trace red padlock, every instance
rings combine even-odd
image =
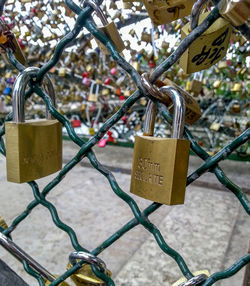
[[[90,77],[90,73],[88,72],[83,72],[82,75],[83,78],[86,78],[84,77],[89,78]]]
[[[81,127],[81,121],[78,115],[73,115],[72,118],[71,122],[73,127],[75,128],[80,127]]]
[[[21,49],[24,50],[25,49],[25,45],[23,44],[23,40],[20,38],[18,38],[18,43]]]
[[[120,119],[123,121],[123,124],[126,124],[128,119],[128,116],[124,116]]]
[[[114,140],[113,135],[111,131],[107,131],[108,139],[107,141],[110,142],[114,142]]]
[[[148,64],[150,68],[155,68],[156,66],[156,65],[155,61],[151,60],[150,61],[149,59]]]
[[[111,78],[108,78],[104,80],[104,84],[107,85],[111,83]]]

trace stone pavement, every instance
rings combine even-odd
[[[163,206],[150,216],[150,220],[160,229],[166,242],[183,256],[189,267],[193,271],[204,269],[214,272],[229,266],[247,252],[250,234],[250,223],[246,214],[232,193],[217,190],[219,185],[211,173],[200,177],[200,184],[188,186],[185,205],[171,207]],[[129,206],[114,194],[106,179],[88,164],[85,158],[82,163],[78,164],[46,198],[56,206],[60,219],[75,230],[81,245],[90,250],[95,248],[133,217]],[[181,274],[173,259],[162,252],[150,233],[141,226],[137,226],[104,251],[100,255],[112,272],[116,285],[121,286],[151,285],[158,286],[167,286],[179,279]],[[32,212],[17,228],[12,235],[14,241],[53,274],[60,274],[64,271],[68,261],[68,256],[73,249],[68,236],[54,225],[48,210],[41,206],[37,206]],[[25,184],[20,185],[6,182],[5,159],[0,155],[0,213],[9,224],[17,215],[21,213],[33,198],[32,190]],[[130,174],[132,155],[132,149],[109,146],[103,149],[94,147],[99,161],[112,169],[116,179],[123,190],[129,193]],[[232,180],[248,191],[250,164],[229,161],[225,161],[220,164]],[[23,266],[2,248],[0,248],[0,257],[31,286],[39,284],[23,270]],[[68,162],[77,152],[79,148],[71,142],[64,142],[64,163]],[[231,286],[242,285],[244,269],[235,276],[214,285]],[[189,173],[203,162],[199,159],[191,156],[189,168]],[[142,210],[151,202],[132,195]],[[38,180],[40,190],[56,176],[54,175]]]

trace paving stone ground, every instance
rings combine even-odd
[[[246,253],[250,235],[250,227],[249,220],[236,199],[230,192],[219,191],[215,189],[198,187],[191,185],[187,190],[185,205],[172,207],[163,206],[149,217],[151,221],[160,229],[166,242],[183,256],[191,270],[204,269],[214,272],[229,266],[238,258]],[[133,217],[132,213],[127,204],[117,197],[113,192],[105,177],[101,176],[96,170],[78,164],[46,198],[56,206],[60,219],[76,231],[80,245],[90,250],[95,248]],[[137,226],[100,254],[113,274],[116,285],[120,286],[124,285],[129,286],[142,285],[167,286],[179,279],[181,274],[175,262],[161,251],[152,236],[142,226]],[[17,228],[13,233],[13,240],[29,254],[54,274],[60,274],[64,271],[68,261],[68,255],[73,249],[68,236],[54,225],[48,210],[42,206],[38,206],[32,212]],[[17,215],[21,213],[33,198],[32,192],[29,186],[25,184],[20,185],[6,182],[5,159],[0,155],[0,213],[9,224]],[[108,147],[104,149],[96,149],[97,157],[105,165],[116,167],[118,172],[114,174],[121,188],[129,193],[130,174],[119,172],[119,168],[129,170],[131,163],[132,149]],[[234,169],[229,175],[242,187],[249,186],[249,164],[244,165],[232,162],[223,162],[227,172]],[[0,257],[12,268],[31,286],[39,284],[24,271],[22,265],[11,256],[2,248],[0,248]],[[80,149],[68,141],[64,143],[64,160],[65,164]],[[218,285],[227,286],[239,286],[243,279],[244,271],[241,271],[238,275]],[[57,175],[54,175],[38,180],[40,190]],[[132,195],[142,210],[151,202]],[[190,170],[201,164],[201,160],[191,159]]]

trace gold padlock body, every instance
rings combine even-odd
[[[190,90],[190,91],[194,93],[196,95],[197,95],[201,92],[202,88],[202,84],[203,85],[201,81],[194,79],[191,81]]]
[[[240,92],[242,88],[242,87],[241,83],[237,83],[233,84],[233,87],[231,89],[231,91],[236,92]]]
[[[135,138],[132,173],[130,188],[130,192],[146,199],[163,204],[170,205],[184,204],[189,155],[190,144],[189,140],[169,138],[162,138],[147,136],[136,136]]]
[[[219,18],[199,37],[193,42],[180,58],[180,66],[186,74],[194,73],[195,72],[210,68],[212,66],[222,59],[226,55],[231,33],[232,27],[230,23],[226,20],[222,18]],[[188,23],[182,28],[181,35],[182,41],[190,32],[190,23]],[[209,12],[200,15],[199,24],[208,16]]]
[[[185,100],[186,107],[185,118],[185,122],[191,125],[195,123],[200,118],[202,114],[201,113],[200,107],[196,100],[188,93],[186,92],[173,82],[170,80],[166,78],[165,80],[164,78],[164,84],[169,85],[174,87],[179,91],[181,95]],[[171,106],[170,104],[169,110],[173,115],[174,111],[174,104],[172,104]]]
[[[90,127],[89,130],[89,135],[94,136],[95,135],[95,131],[93,127]]]
[[[143,41],[147,43],[151,43],[152,42],[152,38],[150,34],[145,32],[142,32],[141,37],[141,41]]]
[[[93,93],[91,93],[88,98],[88,101],[91,102],[97,102],[98,100],[98,95]]]
[[[26,65],[26,59],[19,45],[15,36],[15,34],[13,38],[13,42],[14,44],[16,49],[14,53],[16,58],[21,64]]]
[[[5,122],[6,136],[6,153],[7,175],[7,180],[11,182],[20,183],[27,182],[41,178],[51,174],[61,169],[62,167],[62,125],[56,120],[30,120],[22,123],[10,122]]]
[[[174,0],[169,1],[155,0],[143,0],[143,2],[148,13],[152,21],[155,25],[167,24],[178,19],[184,18],[186,16],[190,15],[192,7],[195,1],[195,0]]]
[[[217,132],[220,128],[221,127],[220,123],[216,122],[213,122],[210,126],[210,130],[215,131]]]
[[[250,13],[250,1],[248,0],[243,0],[239,1],[235,0],[223,0],[220,5],[219,8],[220,14],[224,17],[229,20],[237,27],[237,26],[241,26],[249,17]]]
[[[78,286],[104,286],[106,285],[105,282],[100,279],[94,274],[92,270],[91,265],[88,264],[84,264],[82,267],[69,277],[74,281],[74,283]],[[111,271],[107,270],[107,274],[110,278],[112,275]],[[67,270],[71,268],[73,264],[69,263],[68,263],[67,268]]]
[[[0,227],[4,228],[5,229],[9,228],[8,227],[8,226],[2,216],[0,216]]]
[[[193,274],[192,272],[193,276],[197,276],[201,274],[205,274],[208,278],[210,275],[210,274],[208,270],[198,270],[200,271],[195,271]],[[184,277],[181,278],[172,285],[173,286],[178,286],[187,281],[188,280]]]
[[[111,39],[118,52],[121,53],[125,48],[124,42],[123,41],[113,21],[107,25],[99,28],[100,31],[105,34]],[[109,50],[98,40],[96,38],[96,41],[102,53],[107,54],[109,54]]]

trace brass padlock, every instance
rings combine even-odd
[[[143,31],[141,35],[141,41],[143,41],[147,43],[151,43],[152,42],[152,38],[150,34],[144,31]]]
[[[213,122],[210,126],[210,130],[213,131],[217,131],[215,132],[219,131],[220,127],[221,127],[221,123],[219,122],[215,122],[217,121]]]
[[[242,84],[240,83],[234,83],[231,89],[229,89],[233,92],[240,92],[242,88]]]
[[[194,96],[198,96],[201,93],[203,84],[202,82],[203,72],[197,72],[199,73],[195,73],[194,77],[191,82],[190,87],[190,92],[192,92]]]
[[[192,73],[206,69],[207,69],[215,64],[225,56],[227,51],[228,46],[232,29],[231,24],[226,20],[222,18],[219,18],[199,37],[195,40],[183,54],[180,59],[180,66],[186,74]],[[182,28],[181,36],[183,40],[190,32],[190,22]],[[208,16],[209,12],[200,15],[199,24]]]
[[[250,1],[248,0],[222,0],[219,7],[220,14],[225,18],[233,23],[233,25],[237,27],[242,25],[249,18],[250,14]]]
[[[105,262],[100,259],[100,258],[93,255],[92,254],[81,251],[79,252],[72,252],[69,257],[70,262],[69,262],[67,266],[67,270],[69,270],[72,266],[72,264],[76,263],[81,259],[89,263],[91,263],[89,264],[84,264],[80,269],[75,272],[70,277],[74,282],[77,286],[104,286],[107,284],[99,278],[93,273],[92,269],[90,264],[93,264],[94,265],[104,272],[107,276],[111,277],[112,275],[111,271],[106,268],[106,266]]]
[[[222,82],[221,80],[216,80],[213,84],[213,88],[216,89],[220,87]]]
[[[27,85],[31,78],[35,76],[39,69],[32,67],[33,68],[28,68],[18,75],[13,88],[13,121],[9,122],[5,122],[6,136],[6,152],[7,174],[7,180],[13,182],[19,183],[28,182],[51,174],[61,169],[62,165],[62,128],[61,123],[53,119],[49,113],[46,114],[47,119],[24,121],[24,93]],[[52,83],[48,75],[46,75],[43,80],[54,105],[55,103],[55,97]]]
[[[60,67],[58,71],[58,76],[61,77],[65,77],[66,75],[66,69],[64,67]]]
[[[94,82],[92,82],[91,85],[90,89],[90,93],[88,99],[89,102],[97,102],[98,100],[99,88],[99,84],[97,84]],[[96,86],[95,93],[94,90],[94,86]]]
[[[125,48],[124,42],[123,41],[114,23],[115,22],[108,23],[108,22],[104,14],[98,5],[92,0],[85,0],[84,3],[91,6],[95,11],[98,17],[99,17],[101,21],[104,26],[102,27],[98,27],[99,30],[112,40],[113,43],[118,52],[121,53]],[[98,45],[101,51],[105,54],[109,54],[109,50],[98,40],[96,39]]]
[[[0,216],[0,227],[4,228],[5,229],[9,228],[8,227],[8,226],[2,216]]]
[[[197,286],[202,284],[210,275],[208,270],[201,270],[193,273],[194,277],[187,281],[188,280],[184,277],[180,279],[171,286],[189,286],[193,285],[193,286],[197,285]]]
[[[192,125],[193,124],[201,117],[201,111],[199,105],[195,99],[188,93],[182,89],[180,87],[170,80],[166,78],[164,82],[160,81],[157,81],[156,84],[159,87],[165,86],[165,85],[174,87],[180,94],[185,100],[186,107],[185,118],[185,122]],[[173,115],[174,111],[174,106],[173,102],[170,97],[169,97],[165,95],[162,96],[162,91],[161,91],[154,86],[151,85],[149,81],[148,75],[145,72],[141,77],[143,86],[147,89],[149,93],[154,94],[155,97],[159,99],[165,104],[169,107],[169,110]]]
[[[156,0],[143,0],[143,2],[148,13],[153,23],[156,25],[166,24],[189,15],[191,12],[192,7],[195,1],[196,0],[172,0],[168,1]]]
[[[241,108],[240,104],[238,100],[233,100],[230,104],[230,111],[231,113],[236,114],[241,112]]]
[[[89,135],[94,136],[95,135],[95,131],[93,127],[89,127]]]
[[[198,96],[202,90],[202,84],[203,86],[202,82],[196,79],[192,79],[190,87],[190,91],[194,93],[194,96]]]
[[[164,138],[152,137],[154,128],[154,124],[156,112],[156,108],[153,102],[149,101],[146,111],[146,117],[144,123],[144,136],[135,136],[134,153],[133,157],[132,174],[130,188],[130,192],[146,199],[156,202],[169,205],[184,204],[189,156],[190,143],[189,140],[181,139],[184,128],[185,110],[185,100],[175,88],[169,86],[163,91],[171,97],[175,107],[173,121],[172,138]]]
[[[73,274],[70,277],[77,286],[90,286],[95,285],[104,286],[106,285],[105,282],[100,279],[94,274],[92,270],[91,265],[87,264],[84,264],[82,267]],[[67,269],[67,270],[71,268],[73,264],[69,263],[68,262]],[[107,270],[107,274],[110,278],[112,274],[111,271]]]

